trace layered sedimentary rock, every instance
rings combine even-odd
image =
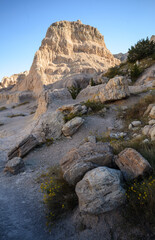
[[[16,84],[18,82],[24,80],[27,75],[28,75],[29,71],[24,71],[26,72],[22,72],[18,74],[13,74],[12,76],[8,77],[3,77],[2,81],[0,83],[0,89],[3,88],[7,88],[11,86]]]
[[[38,92],[42,90],[43,85],[53,84],[52,87],[55,88],[60,88],[78,84],[82,87],[86,87],[91,77],[101,73],[108,68],[120,63],[120,61],[114,57],[106,47],[104,40],[104,38],[97,29],[88,25],[84,25],[79,20],[75,22],[63,21],[53,23],[48,29],[46,35],[42,42],[41,46],[35,55],[29,74],[25,80],[20,82],[16,86],[13,90],[21,90],[19,91],[28,90]]]

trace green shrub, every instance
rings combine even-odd
[[[64,116],[64,119],[65,123],[76,117],[80,117],[83,115],[80,113],[76,114],[78,113],[74,114],[76,113],[69,113],[68,115]]]
[[[139,180],[134,180],[132,183],[128,184],[126,194],[126,201],[125,216],[129,222],[138,224],[145,223],[150,224],[154,224],[155,222],[155,176],[151,176],[147,179]]]
[[[62,173],[59,167],[52,167],[48,172],[47,174],[43,174],[40,178],[44,180],[43,181],[40,186],[43,193],[44,193],[44,197],[43,201],[47,207],[47,225],[53,225],[57,219],[58,219],[64,214],[74,209],[78,202],[74,187],[70,186],[63,178]]]
[[[109,68],[108,71],[102,76],[106,77],[110,78],[110,79],[116,76],[117,75],[124,75],[122,71],[121,72],[118,66],[114,66],[116,67]]]
[[[87,108],[91,108],[93,112],[95,112],[99,111],[105,107],[105,105],[99,101],[89,100],[84,103],[84,104]]]
[[[134,64],[133,68],[131,70],[131,78],[132,82],[136,82],[135,81],[143,71],[142,70],[137,64]]]
[[[130,62],[134,62],[138,60],[144,59],[146,57],[150,56],[155,53],[155,44],[152,40],[151,42],[147,37],[146,40],[144,39],[141,40],[136,43],[135,46],[131,46],[131,47],[128,51],[128,61]]]
[[[25,117],[25,114],[13,114],[8,116],[9,118],[20,117],[20,116]]]
[[[81,90],[82,89],[78,86],[76,87],[74,86],[70,86],[72,87],[68,87],[68,91],[69,91],[73,99],[76,99],[77,96]]]
[[[7,109],[4,105],[3,107],[0,107],[0,111],[3,111]]]
[[[46,145],[49,146],[53,144],[54,143],[54,139],[53,138],[50,138],[46,139]]]
[[[130,107],[128,107],[128,108],[123,114],[121,111],[120,115],[124,114],[123,115],[124,120],[125,119],[126,124],[128,124],[132,121],[135,120],[139,120],[143,121],[144,120],[145,122],[145,117],[143,116],[146,109],[147,109],[148,105],[154,103],[155,101],[155,92],[153,91],[152,93],[146,96],[139,100],[139,102],[135,104]]]
[[[96,85],[94,81],[92,77],[90,80],[90,85],[92,86],[96,86]]]
[[[15,108],[31,103],[28,101],[21,103],[17,105],[12,106],[12,108]]]

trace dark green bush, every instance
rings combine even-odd
[[[141,40],[136,43],[135,46],[131,46],[131,47],[128,51],[128,61],[130,62],[134,62],[138,60],[144,59],[146,57],[153,55],[155,52],[155,44],[154,42],[149,40],[147,36],[146,40],[144,39]]]
[[[72,87],[68,87],[68,91],[69,91],[73,99],[76,99],[77,96],[81,90],[82,89],[78,86],[76,87],[74,86],[70,86]]]
[[[90,84],[91,86],[95,86],[96,85],[92,77],[90,80]]]
[[[133,68],[131,70],[131,79],[133,83],[139,76],[142,72],[141,68],[136,64],[134,64]]]
[[[87,108],[91,108],[93,112],[95,112],[99,111],[105,107],[106,106],[102,103],[98,101],[98,102],[91,100],[89,100],[84,103],[84,104]]]

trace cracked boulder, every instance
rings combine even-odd
[[[77,183],[76,188],[75,190],[79,200],[79,207],[81,212],[96,215],[104,213],[115,209],[124,203],[125,199],[125,191],[121,185],[122,181],[123,178],[120,170],[117,170],[106,167],[98,167],[86,173],[84,177],[81,181]]]
[[[62,159],[60,163],[63,174],[64,179],[71,185],[76,185],[77,182],[81,180],[85,173],[92,169],[97,167],[100,166],[107,166],[111,167],[113,164],[113,155],[112,150],[108,143],[103,143],[99,142],[97,143],[87,142],[77,148],[74,148],[69,151]]]

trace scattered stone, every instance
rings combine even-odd
[[[79,200],[79,207],[81,212],[84,213],[92,214],[96,215],[110,211],[117,208],[118,207],[124,203],[125,199],[125,191],[122,187],[121,185],[122,181],[122,175],[120,171],[119,170],[111,169],[107,167],[98,167],[86,173],[84,177],[81,181],[77,183],[76,188],[75,190]]]
[[[96,143],[96,137],[94,136],[88,136],[88,142],[95,143]]]
[[[124,177],[127,181],[143,175],[147,172],[148,172],[152,169],[148,161],[141,156],[137,151],[131,148],[126,148],[126,149],[119,153],[118,157],[115,160],[116,165],[117,165],[122,172]]]
[[[146,111],[144,112],[144,116],[149,115],[149,114],[151,110],[154,105],[155,104],[149,104]]]
[[[112,167],[113,165],[113,156],[112,149],[108,143],[103,143],[99,142],[97,143],[87,142],[77,148],[74,148],[67,153],[61,161],[60,163],[64,178],[69,184],[74,185],[79,181],[80,181],[85,173],[90,170],[96,167],[101,166],[105,166]]]
[[[23,157],[28,153],[35,147],[38,145],[38,142],[36,138],[31,134],[32,135],[30,135],[22,140],[17,146],[10,150],[10,152],[8,154],[8,159],[11,160],[12,158],[19,157]]]
[[[141,125],[141,121],[134,121],[130,124],[134,127],[137,127]]]
[[[120,133],[110,133],[109,137],[110,135],[110,138],[117,139],[123,138],[126,137],[127,133],[122,132]]]
[[[7,171],[13,174],[17,174],[24,170],[24,165],[25,167],[24,161],[19,157],[14,157],[12,160],[8,161],[6,165],[5,164],[4,172],[8,172]]]
[[[148,135],[151,128],[151,126],[150,125],[146,125],[146,127],[145,125],[143,129],[142,127],[142,134],[147,136]]]
[[[149,132],[150,136],[151,136],[151,140],[154,141],[155,141],[155,125],[153,125]]]
[[[84,122],[84,121],[85,120],[80,117],[77,117],[73,118],[73,119],[69,121],[63,126],[62,131],[65,136],[72,136]]]
[[[153,119],[149,121],[149,125],[154,125],[155,123],[155,119]]]
[[[130,129],[128,130],[137,130],[140,125],[141,125],[141,121],[134,121],[130,123],[128,128]]]
[[[129,108],[127,106],[123,106],[120,108],[124,111],[125,111]]]
[[[144,139],[143,142],[144,143],[149,143],[149,140],[148,139]]]
[[[112,101],[117,100],[130,96],[130,94],[127,82],[125,78],[121,76],[117,77],[115,77],[109,80],[109,81],[105,86],[105,87],[101,89],[98,95],[99,100],[102,102]]]
[[[155,106],[153,106],[150,112],[149,116],[153,119],[155,119]]]

